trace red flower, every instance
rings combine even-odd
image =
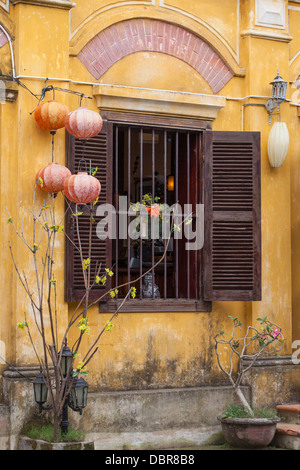
[[[147,206],[146,208],[147,212],[151,212],[150,213],[151,218],[152,216],[157,217],[160,215],[160,209],[159,205],[150,205],[152,206]]]

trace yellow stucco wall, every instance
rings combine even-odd
[[[103,336],[99,350],[89,365],[89,380],[92,388],[133,388],[204,385],[216,379],[217,370],[213,347],[213,337],[219,327],[226,330],[231,324],[228,315],[238,316],[245,325],[263,314],[280,325],[287,340],[286,353],[291,352],[291,341],[300,337],[300,293],[298,278],[300,255],[299,242],[300,228],[298,207],[299,181],[298,157],[300,124],[296,106],[288,102],[281,105],[282,119],[287,122],[290,133],[290,145],[287,158],[282,168],[274,169],[269,165],[266,147],[270,128],[265,108],[253,105],[264,103],[271,92],[270,82],[279,68],[281,74],[289,83],[288,98],[293,101],[293,83],[300,70],[297,54],[300,49],[300,37],[298,31],[300,7],[285,1],[285,26],[280,28],[255,25],[255,1],[216,0],[195,2],[191,0],[116,2],[101,0],[84,1],[78,0],[74,8],[55,8],[51,1],[40,7],[25,1],[10,6],[10,13],[0,10],[0,23],[14,31],[13,46],[17,77],[35,93],[40,94],[45,78],[53,85],[93,95],[93,84],[98,83],[213,95],[211,87],[191,66],[177,58],[154,52],[139,52],[126,56],[116,63],[97,81],[76,57],[83,46],[104,28],[125,19],[141,17],[159,19],[181,25],[200,36],[212,46],[235,75],[217,94],[226,98],[226,103],[213,122],[213,130],[261,131],[262,164],[262,302],[213,302],[212,312],[194,313],[121,313],[115,320],[115,328]],[[37,127],[31,114],[36,105],[36,99],[20,86],[15,103],[0,104],[1,212],[2,216],[1,247],[7,246],[7,241],[11,238],[19,265],[27,267],[28,257],[23,247],[17,244],[7,220],[4,204],[9,205],[13,217],[20,217],[24,209],[32,205],[32,189],[36,171],[50,161],[51,137]],[[7,359],[18,365],[33,364],[35,359],[23,332],[16,329],[16,323],[24,310],[28,309],[28,300],[17,281],[8,251],[3,247],[0,258],[5,269],[2,285],[2,318],[0,324],[0,339],[5,342]],[[57,242],[58,254],[56,272],[60,310],[59,325],[62,330],[75,305],[64,303],[64,245],[62,236]],[[92,335],[85,338],[84,349],[91,343],[93,336],[109,318],[95,307],[89,315]],[[65,162],[64,130],[59,130],[55,138],[55,161]],[[78,96],[56,91],[56,99],[66,103],[71,110],[78,107]],[[58,196],[57,203],[60,214],[63,210],[63,199]],[[98,110],[95,98],[88,103],[89,108]]]

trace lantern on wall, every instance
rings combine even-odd
[[[36,175],[36,181],[41,190],[46,192],[57,193],[63,190],[65,181],[71,174],[70,170],[64,166],[60,165],[56,163],[50,163],[45,167],[41,168]]]
[[[51,100],[46,102],[41,103],[35,110],[34,115],[36,121],[39,127],[43,130],[47,130],[51,132],[51,133],[55,133],[57,129],[63,128],[65,124],[65,119],[69,112],[69,108],[65,105],[54,100]]]
[[[268,142],[268,154],[270,163],[272,167],[281,167],[286,157],[289,145],[289,133],[285,122],[275,122],[272,127],[269,135]]]
[[[88,386],[87,382],[81,377],[80,378],[76,377],[73,384],[71,389],[70,398],[72,405],[73,409],[80,412],[80,414],[82,413],[82,409],[86,407],[87,404]]]
[[[65,377],[72,372],[71,368],[73,360],[73,354],[69,347],[67,345],[67,340],[65,340],[64,346],[61,353],[61,367],[63,376]]]
[[[269,115],[269,124],[271,124],[271,115],[274,114],[274,111],[277,110],[277,113],[280,117],[280,104],[286,101],[287,86],[287,82],[279,75],[279,71],[277,71],[277,75],[271,83],[270,81],[270,85],[272,85],[272,98],[267,101],[265,105],[267,111]]]
[[[280,104],[286,100],[287,86],[287,82],[279,75],[279,71],[277,71],[277,75],[274,79],[270,84],[271,86],[272,84],[272,97],[276,102]]]
[[[85,107],[79,107],[78,109],[69,113],[66,118],[65,122],[65,126],[68,132],[72,135],[76,137],[81,140],[86,140],[97,135],[101,131],[103,123],[102,119],[100,114]]]
[[[39,404],[40,409],[41,409],[43,404],[47,401],[48,388],[46,383],[46,379],[44,375],[40,369],[40,372],[36,378],[32,381],[33,385],[35,401]]]
[[[101,186],[99,180],[86,172],[78,172],[77,174],[69,176],[64,183],[64,193],[68,200],[75,203],[80,204],[87,204],[92,202],[96,200],[99,195],[101,190]]]

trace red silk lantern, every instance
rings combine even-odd
[[[72,175],[67,178],[64,183],[64,193],[67,198],[72,202],[79,204],[87,204],[92,202],[96,200],[100,193],[101,189],[100,183],[98,179],[90,175],[86,172],[79,172],[75,175]]]
[[[71,174],[70,170],[64,166],[60,165],[56,163],[50,163],[48,166],[44,167],[37,172],[36,177],[37,184],[42,191],[56,193],[63,190],[65,181]]]
[[[41,103],[35,110],[34,115],[36,121],[39,127],[43,130],[47,130],[54,133],[57,129],[64,127],[65,123],[65,119],[69,112],[69,108],[65,105],[54,100],[49,100],[51,101]]]
[[[79,107],[78,109],[69,113],[66,118],[65,122],[65,126],[68,132],[72,135],[82,140],[86,140],[96,135],[101,131],[103,123],[102,119],[100,114],[85,107]]]

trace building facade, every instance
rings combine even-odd
[[[148,440],[154,439],[154,432],[169,429],[198,429],[216,424],[213,409],[227,389],[216,362],[213,338],[220,328],[227,331],[232,323],[228,315],[239,317],[244,325],[257,324],[256,318],[266,316],[281,327],[286,341],[281,358],[260,366],[250,379],[253,400],[263,405],[299,400],[299,379],[291,355],[300,336],[300,291],[298,283],[300,248],[299,198],[300,102],[297,80],[300,73],[300,1],[228,0],[223,1],[161,0],[118,1],[98,0],[72,2],[68,0],[0,0],[0,102],[1,215],[2,310],[0,328],[1,374],[0,401],[6,426],[2,439],[3,448],[14,447],[20,426],[31,416],[34,404],[16,422],[13,418],[30,395],[18,374],[8,367],[7,362],[29,374],[38,365],[26,335],[16,325],[31,307],[18,279],[8,245],[10,241],[19,269],[28,268],[28,255],[7,223],[7,207],[13,219],[22,221],[24,209],[32,206],[32,194],[36,172],[51,161],[51,135],[38,128],[33,114],[44,88],[48,86],[44,99],[56,99],[74,110],[81,105],[82,94],[88,108],[100,113],[104,122],[100,142],[87,144],[93,166],[99,166],[102,189],[100,202],[116,205],[119,195],[130,196],[131,202],[154,189],[164,203],[202,204],[204,208],[204,244],[188,257],[175,250],[169,254],[166,272],[155,272],[161,298],[146,300],[140,296],[142,286],[137,284],[138,298],[126,303],[114,321],[114,329],[102,336],[99,349],[88,366],[91,397],[85,417],[77,418],[89,434],[128,432],[127,438],[116,445],[133,444],[137,432],[146,431]],[[58,331],[62,331],[77,305],[81,288],[76,273],[76,258],[63,236],[57,239],[58,256],[55,269],[59,316]],[[270,165],[267,148],[271,128],[278,116],[269,114],[265,105],[272,93],[271,83],[278,71],[287,83],[287,99],[280,106],[281,120],[287,124],[289,135],[289,151],[283,165],[277,169]],[[117,242],[99,245],[99,258],[117,273],[121,283],[139,273],[139,266],[129,272],[129,264],[134,256],[121,238]],[[55,161],[76,171],[81,151],[63,128],[55,134]],[[117,303],[111,300],[93,306],[89,315],[91,334],[82,347],[86,349],[106,323]],[[218,172],[226,171],[226,163],[217,159],[240,152],[242,159],[234,162],[233,174],[237,182],[218,193]],[[231,264],[225,254],[237,248],[249,261],[247,265]],[[64,215],[65,199],[58,195],[57,206],[60,216]],[[166,192],[166,181],[171,175],[175,180],[175,189]],[[190,411],[186,419],[181,415],[179,403]],[[33,267],[29,266],[28,282],[34,275]],[[128,248],[122,265],[122,246]],[[30,220],[24,215],[25,234]],[[199,408],[212,411],[201,414]],[[41,205],[44,195],[38,194]]]

